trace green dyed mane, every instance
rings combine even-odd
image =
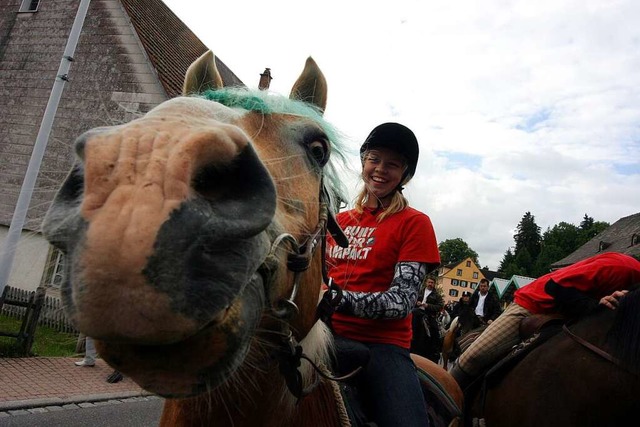
[[[337,200],[346,201],[345,195],[347,194],[343,184],[338,175],[337,166],[347,167],[344,145],[342,141],[342,134],[323,118],[322,111],[314,105],[265,91],[248,89],[239,87],[226,87],[214,90],[207,90],[196,96],[216,102],[231,108],[236,108],[265,114],[286,114],[307,117],[317,122],[329,138],[331,149],[331,155],[330,162],[325,166],[324,175],[328,182],[327,188],[333,203]]]

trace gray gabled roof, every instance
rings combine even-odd
[[[180,96],[185,73],[189,65],[209,48],[160,0],[120,0],[130,18],[133,25],[151,62],[156,70],[159,79],[169,97]],[[216,65],[226,86],[245,86],[243,82],[216,56]]]
[[[626,217],[623,217],[580,247],[575,251],[566,257],[550,265],[552,270],[564,267],[593,256],[599,253],[610,252],[617,252],[626,254],[637,258],[640,257],[640,212]],[[636,243],[632,244],[634,237]]]

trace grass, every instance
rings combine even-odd
[[[49,327],[39,325],[36,329],[34,341],[31,350],[30,356],[51,357],[72,357],[78,355],[76,351],[77,335],[57,331]],[[20,357],[16,348],[17,339],[10,337],[0,336],[0,357]],[[4,315],[0,315],[0,332],[16,333],[20,331],[22,320],[10,317]]]

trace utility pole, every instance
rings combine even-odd
[[[20,237],[39,171],[64,86],[68,79],[68,73],[88,9],[90,0],[80,0],[79,6],[53,86],[44,114],[34,147],[17,202],[7,236],[4,240],[2,250],[0,254],[0,295],[2,294],[7,284],[12,267],[18,242]]]

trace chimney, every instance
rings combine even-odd
[[[260,78],[258,88],[261,90],[265,90],[269,88],[271,80],[272,80],[270,69],[271,68],[265,68],[265,70],[261,75],[260,73]]]

